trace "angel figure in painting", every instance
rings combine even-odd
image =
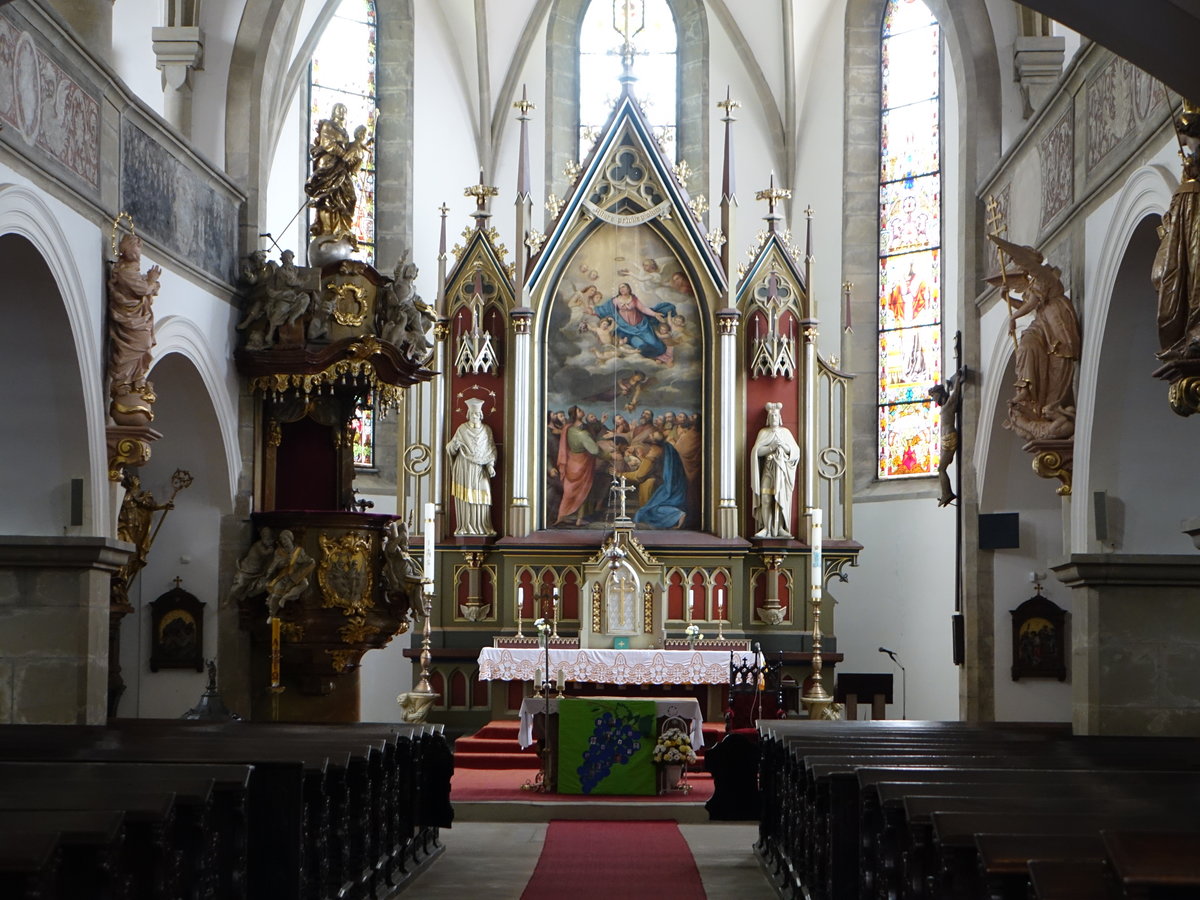
[[[1160,346],[1159,358],[1168,360],[1200,358],[1200,109],[1185,101],[1181,115],[1175,125],[1179,140],[1183,167],[1180,184],[1176,189],[1159,228],[1160,244],[1153,262],[1151,280],[1158,294],[1158,327]]]
[[[457,526],[454,535],[459,536],[488,536],[496,534],[490,520],[492,502],[490,478],[494,477],[497,452],[491,429],[483,421],[482,407],[483,401],[477,398],[466,399],[467,421],[461,424],[445,448],[451,460],[451,491],[455,501]]]
[[[1031,247],[1014,244],[993,234],[988,237],[1016,263],[1018,269],[988,279],[989,283],[1002,286],[1006,300],[1010,289],[1021,294],[1020,304],[1009,315],[1010,332],[1015,333],[1017,320],[1032,313],[1032,320],[1021,333],[1017,342],[1015,363],[1017,382],[1023,397],[1019,414],[1014,416],[1012,405],[1005,425],[1030,440],[1043,439],[1051,424],[1073,419],[1075,406],[1073,385],[1076,365],[1080,357],[1082,340],[1079,322],[1073,305],[1065,294],[1059,269],[1046,264],[1043,254]],[[1020,287],[1009,287],[1014,276]]]
[[[754,499],[754,513],[757,530],[754,536],[760,538],[792,538],[790,523],[796,472],[800,458],[800,448],[790,431],[782,424],[781,403],[769,401],[766,405],[767,423],[758,434],[751,453],[751,486]]]

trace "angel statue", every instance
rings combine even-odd
[[[1175,123],[1183,165],[1180,184],[1176,189],[1159,228],[1160,244],[1152,265],[1151,280],[1158,294],[1158,327],[1160,346],[1159,358],[1168,360],[1200,358],[1200,154],[1200,109],[1185,101],[1180,119]]]
[[[1009,330],[1015,337],[1017,320],[1031,313],[1033,318],[1016,339],[1015,365],[1017,380],[1015,397],[1004,425],[1030,440],[1070,438],[1074,432],[1074,377],[1081,350],[1082,335],[1076,312],[1062,285],[1060,269],[1045,263],[1044,254],[1031,247],[1016,244],[990,233],[989,237],[1017,266],[987,280],[1000,287],[1010,307]],[[1009,291],[1020,294],[1020,303],[1013,309]]]

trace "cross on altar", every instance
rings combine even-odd
[[[635,489],[633,485],[629,485],[623,473],[618,478],[614,478],[610,490],[618,496],[619,510],[618,521],[624,521],[628,520],[626,508],[626,494]]]

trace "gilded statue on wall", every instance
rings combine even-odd
[[[311,173],[305,184],[305,191],[315,212],[310,231],[315,244],[327,237],[334,242],[345,242],[351,251],[358,248],[353,226],[357,200],[354,179],[368,157],[374,139],[367,138],[367,127],[360,124],[351,140],[346,127],[347,107],[341,103],[335,103],[329,118],[319,120],[309,153],[312,164]]]
[[[472,398],[466,401],[467,421],[460,425],[446,447],[451,463],[451,491],[454,498],[457,524],[454,534],[458,536],[488,536],[496,534],[490,522],[492,502],[490,479],[494,476],[497,451],[490,427],[483,422],[482,399]]]
[[[1019,304],[1009,312],[1009,330],[1015,334],[1017,320],[1029,314],[1034,315],[1017,340],[1015,357],[1016,381],[1014,397],[1008,402],[1009,412],[1004,425],[1029,440],[1067,439],[1073,436],[1075,415],[1074,385],[1075,369],[1081,353],[1082,337],[1077,314],[1063,287],[1059,268],[1046,264],[1043,254],[1031,247],[1014,244],[993,234],[988,236],[1018,267],[987,280],[1001,287],[1007,301],[1010,290],[1021,295]]]
[[[782,403],[768,402],[766,406],[767,424],[759,431],[751,452],[751,484],[756,531],[754,536],[760,538],[792,538],[791,525],[792,501],[794,492],[796,472],[800,459],[800,448],[795,438],[782,422]]]
[[[119,425],[146,425],[153,419],[151,406],[156,398],[151,384],[147,379],[155,344],[153,302],[160,288],[161,268],[155,264],[144,273],[140,271],[142,242],[135,234],[127,234],[120,241],[117,261],[113,263],[108,280],[108,326],[109,348],[108,373],[111,399],[110,414]]]
[[[1160,244],[1153,262],[1151,280],[1158,295],[1158,331],[1161,350],[1157,355],[1163,360],[1200,359],[1200,154],[1200,109],[1185,101],[1181,117],[1175,122],[1183,165],[1180,184],[1176,189],[1159,228]]]

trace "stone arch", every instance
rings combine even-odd
[[[37,426],[30,432],[11,430],[11,440],[30,441],[24,447],[8,446],[4,455],[7,460],[26,459],[39,474],[24,466],[15,471],[22,483],[35,484],[39,476],[48,480],[36,487],[42,499],[36,504],[47,520],[37,527],[14,527],[9,533],[59,533],[69,520],[69,482],[57,484],[62,478],[81,477],[85,479],[82,532],[88,534],[109,534],[111,529],[105,436],[106,412],[102,345],[97,323],[103,321],[102,300],[88,296],[85,281],[103,282],[99,261],[86,280],[61,220],[42,196],[20,185],[1,185],[0,190],[0,231],[5,269],[11,275],[6,296],[27,299],[21,331],[13,330],[8,340],[13,342],[0,357],[6,370],[12,368],[15,381],[63,392],[52,401],[29,404],[45,410],[49,417],[39,438]],[[44,351],[35,349],[34,334],[45,343]],[[11,508],[28,512],[31,508],[17,502]],[[27,452],[40,446],[55,453]],[[12,278],[30,281],[23,289]],[[49,496],[53,509],[46,509],[45,497]],[[36,298],[46,298],[46,304],[36,304]],[[70,347],[61,346],[69,335]]]
[[[1141,265],[1128,257],[1141,255],[1144,270],[1140,274],[1147,297],[1153,293],[1149,280],[1150,264],[1145,258],[1147,234],[1167,209],[1178,178],[1160,165],[1142,166],[1130,176],[1115,199],[1110,220],[1095,255],[1090,254],[1084,282],[1088,302],[1083,310],[1083,341],[1079,373],[1076,426],[1075,484],[1084,498],[1089,496],[1094,467],[1093,454],[1104,453],[1112,434],[1105,435],[1102,382],[1108,379],[1114,352],[1127,345],[1131,326],[1153,322],[1147,305],[1141,318],[1130,322],[1123,313],[1129,307],[1128,292],[1135,287],[1126,281],[1124,291],[1118,287],[1129,265]],[[1088,503],[1075,503],[1072,508],[1072,551],[1086,552],[1092,506]],[[1151,355],[1140,369],[1125,373],[1130,378],[1146,377],[1157,364]],[[1156,405],[1165,407],[1165,383],[1159,383],[1163,389]],[[1168,427],[1169,419],[1160,420],[1163,426]]]
[[[168,316],[156,324],[155,336],[157,344],[154,354],[155,366],[172,352],[187,359],[194,368],[202,381],[216,417],[227,474],[228,491],[231,503],[236,493],[241,464],[238,442],[238,421],[235,389],[230,384],[226,365],[215,358],[207,337],[194,321],[178,316]]]
[[[579,80],[578,57],[579,29],[590,0],[555,0],[547,26],[546,82],[552,89],[546,98],[546,191],[564,196],[568,188],[563,168],[578,157],[578,102]],[[679,90],[677,153],[691,165],[695,184],[709,185],[709,44],[707,12],[701,0],[666,0],[676,21],[679,83],[689,85],[689,91]]]

